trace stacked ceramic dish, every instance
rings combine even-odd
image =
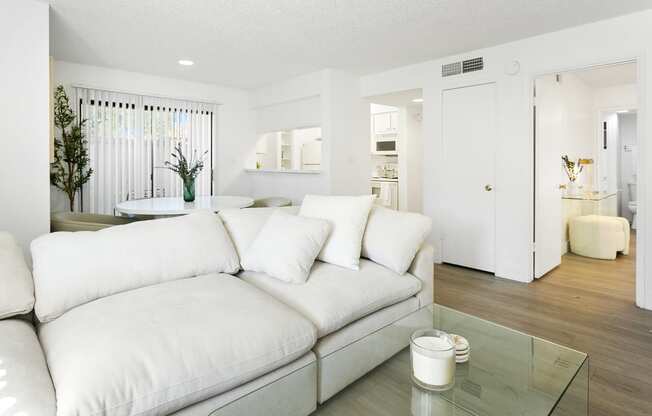
[[[455,343],[456,357],[456,363],[464,363],[468,361],[470,357],[470,345],[467,339],[459,335],[453,334],[449,334],[453,339]]]

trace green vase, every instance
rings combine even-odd
[[[183,180],[183,197],[185,202],[193,202],[195,199],[195,178],[187,178]]]

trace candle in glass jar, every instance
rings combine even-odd
[[[423,384],[425,387],[438,390],[441,389],[446,389],[452,386],[454,382],[455,372],[455,348],[454,343],[448,334],[437,330],[420,330],[413,334],[411,340],[411,351],[413,376],[419,384]]]

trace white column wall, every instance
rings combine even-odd
[[[49,231],[50,194],[49,187],[49,73],[49,6],[47,2],[32,0],[3,0],[0,13],[0,36],[3,45],[0,61],[0,139],[2,146],[0,153],[0,230],[9,232],[15,236],[28,253],[30,240]]]

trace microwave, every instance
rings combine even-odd
[[[374,140],[372,144],[372,153],[378,155],[398,155],[398,136],[393,136],[377,135]]]

